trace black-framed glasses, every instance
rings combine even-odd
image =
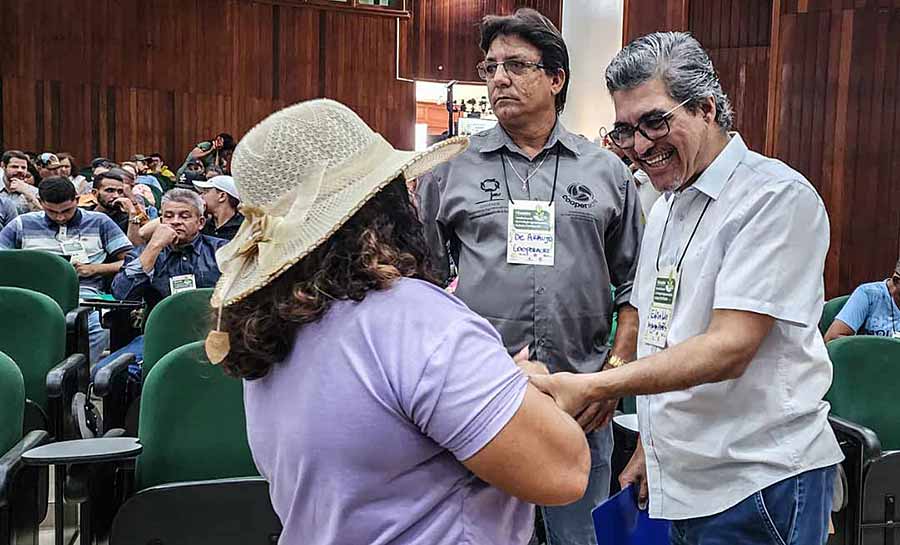
[[[610,140],[618,147],[622,149],[628,149],[633,148],[635,132],[639,132],[643,137],[650,141],[656,141],[668,135],[670,131],[669,120],[676,111],[687,103],[691,99],[687,99],[664,114],[656,115],[650,115],[640,120],[637,126],[634,126],[625,124],[616,126],[613,130],[608,133]]]
[[[541,63],[513,59],[504,61],[482,61],[476,67],[480,78],[487,81],[493,78],[496,74],[498,68],[502,66],[509,75],[516,76],[522,76],[535,69],[543,69],[544,65]]]

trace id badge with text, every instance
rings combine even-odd
[[[196,289],[196,285],[195,276],[192,274],[184,274],[186,275],[181,275],[170,277],[169,281],[170,287],[170,291],[172,295],[179,293]]]
[[[542,201],[517,201],[509,204],[508,227],[507,263],[514,264],[553,266],[555,254],[555,205]]]
[[[666,348],[667,338],[673,316],[680,278],[680,273],[673,267],[669,267],[660,271],[655,280],[653,291],[653,299],[651,304],[647,321],[647,326],[644,333],[643,342],[647,344],[661,349]]]

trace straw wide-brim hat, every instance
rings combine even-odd
[[[235,148],[232,163],[232,174],[242,199],[241,210],[246,218],[233,240],[218,250],[216,257],[222,274],[211,300],[213,307],[221,308],[239,301],[265,286],[329,238],[372,197],[401,174],[409,181],[463,152],[468,144],[467,138],[451,138],[420,152],[396,151],[381,135],[371,130],[356,113],[340,103],[324,98],[292,105],[269,116],[246,134]]]

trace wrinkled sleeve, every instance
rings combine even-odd
[[[137,300],[142,296],[143,292],[152,280],[151,276],[144,272],[139,256],[144,247],[132,249],[126,256],[122,266],[118,273],[114,277],[111,290],[114,297],[121,300]]]
[[[441,193],[442,177],[436,172],[432,170],[419,178],[416,190],[417,204],[421,221],[424,227],[424,234],[429,249],[434,272],[445,285],[449,281],[450,273],[450,260],[444,228],[439,217],[441,202]]]
[[[499,336],[486,320],[472,314],[456,320],[446,329],[442,339],[424,365],[421,375],[414,387],[402,396],[405,411],[422,432],[455,455],[457,459],[463,461],[478,453],[503,429],[520,407],[527,387],[527,380],[504,349]]]
[[[870,313],[870,300],[865,290],[861,287],[857,287],[842,309],[835,318],[850,327],[854,332],[858,332],[867,319]]]
[[[824,206],[812,188],[798,181],[784,180],[771,182],[749,197],[735,215],[723,228],[735,231],[728,241],[716,283],[713,308],[739,310],[768,315],[776,319],[804,326],[818,323],[820,304],[824,292],[823,283],[824,264],[829,242],[829,225]]]
[[[609,270],[611,283],[615,288],[615,297],[614,304],[616,308],[629,302],[637,269],[638,258],[643,231],[641,204],[633,177],[628,168],[623,165],[619,183],[624,198],[620,216],[611,222],[606,234],[607,262]]]

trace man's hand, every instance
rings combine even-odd
[[[630,484],[634,484],[634,489],[637,495],[637,502],[640,509],[646,509],[649,495],[647,480],[646,460],[643,448],[642,443],[638,440],[637,448],[631,459],[625,468],[620,474],[618,479],[621,488],[624,488]]]
[[[175,242],[178,237],[176,231],[166,224],[160,224],[155,230],[148,244],[160,248],[164,248]]]
[[[89,277],[98,274],[98,270],[96,265],[93,264],[75,263],[73,265],[79,277]]]
[[[11,193],[25,193],[29,185],[23,179],[19,178],[10,178],[8,188]]]
[[[113,206],[120,209],[125,212],[132,216],[136,213],[136,209],[134,204],[130,198],[126,197],[119,197],[113,202]]]
[[[529,355],[529,348],[527,344],[523,349],[518,352],[513,358],[514,361],[525,374],[529,377],[537,375],[549,375],[549,371],[545,364],[538,361],[531,361],[528,359]]]
[[[585,408],[575,419],[586,433],[590,433],[608,424],[613,418],[618,401],[617,399],[611,399],[592,403]]]
[[[598,400],[590,399],[586,377],[581,377],[575,374],[566,372],[561,372],[553,374],[530,376],[531,383],[541,391],[551,396],[562,410],[574,417],[578,417],[587,407],[591,403]]]

